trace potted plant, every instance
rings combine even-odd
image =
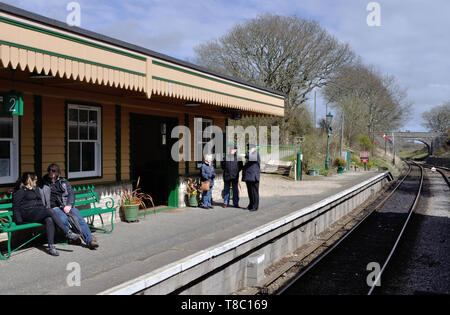
[[[140,180],[140,176],[137,182],[136,189],[130,192],[126,189],[122,190],[121,198],[122,204],[123,213],[125,218],[125,221],[130,222],[134,222],[138,221],[138,216],[139,208],[141,207],[145,209],[147,207],[145,203],[146,200],[150,201],[154,209],[155,208],[152,198],[149,194],[142,192],[140,188],[138,188]],[[146,212],[144,212],[145,217]]]
[[[188,195],[188,205],[191,207],[197,207],[198,205],[198,196],[201,190],[201,184],[199,180],[191,178],[187,178],[186,181],[187,185],[186,186],[186,191]]]
[[[334,165],[338,167],[338,169],[337,173],[339,173],[339,174],[344,172],[346,165],[347,167],[347,161],[346,163],[345,159],[337,157],[334,162]]]

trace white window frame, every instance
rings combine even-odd
[[[101,113],[101,106],[92,106],[76,104],[69,103],[67,106],[66,133],[67,145],[67,163],[66,161],[68,178],[71,179],[79,178],[96,177],[101,177],[102,157],[102,143],[101,132],[102,128]],[[70,109],[80,109],[92,111],[97,111],[97,140],[70,140],[69,135],[70,130],[69,125],[70,125],[69,118]],[[70,162],[70,142],[91,142],[95,143],[94,150],[95,148],[95,163],[94,161],[95,169],[92,171],[88,171],[70,172],[69,168]],[[80,161],[82,161],[82,152],[80,149]],[[89,135],[89,128],[88,133]]]
[[[19,120],[18,116],[12,115],[13,121],[13,138],[0,138],[0,141],[11,141],[10,148],[10,176],[0,176],[0,184],[7,184],[14,183],[17,181],[19,174]],[[0,101],[4,101],[3,100],[2,96],[0,100]]]
[[[204,149],[207,143],[211,140],[212,134],[209,134],[209,138],[205,140],[205,139],[203,136],[207,127],[215,125],[214,124],[214,122],[212,118],[196,117],[194,118],[201,118],[202,123],[201,136],[202,134],[201,141],[201,155],[203,160]],[[199,169],[201,168],[202,162],[203,161],[197,161],[196,164],[196,168]],[[207,125],[204,129],[203,127],[203,123],[207,123]]]

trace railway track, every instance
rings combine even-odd
[[[440,173],[446,182],[449,187],[450,187],[449,175],[447,174],[450,174],[450,169],[448,168],[436,166],[428,164],[423,164],[423,167],[431,169],[434,167],[436,171],[436,172]]]
[[[366,213],[362,220],[358,219],[358,223],[353,228],[345,230],[344,234],[334,243],[326,246],[326,250],[306,264],[308,260],[308,255],[295,263],[288,265],[286,269],[279,272],[280,277],[291,269],[300,268],[296,275],[271,293],[279,295],[304,294],[372,294],[381,281],[383,273],[386,269],[390,260],[396,249],[412,214],[417,205],[422,188],[424,171],[423,166],[413,162],[408,162],[408,169],[405,176],[401,179],[390,193],[374,207]],[[269,288],[277,279],[272,277],[264,286],[259,288],[259,292],[264,294],[270,292]]]

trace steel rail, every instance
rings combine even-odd
[[[439,172],[442,176],[446,182],[449,187],[450,187],[450,182],[448,178],[442,169],[438,168],[436,168],[437,172]]]
[[[450,169],[446,167],[441,166],[437,166],[430,164],[424,163],[423,165],[428,168],[435,167],[436,169],[440,169],[448,172],[449,170],[450,172]]]
[[[407,163],[408,167],[408,169],[407,173],[396,186],[388,195],[385,199],[384,199],[376,206],[374,210],[380,210],[385,203],[392,197],[400,185],[403,184],[403,183],[407,177],[411,172],[412,169],[411,164]]]
[[[375,207],[366,215],[354,226],[349,230],[337,241],[330,247],[313,260],[311,263],[309,263],[305,269],[303,269],[301,273],[295,277],[289,280],[287,284],[283,285],[283,287],[277,290],[275,294],[280,295],[291,286],[318,264],[321,260],[327,256],[350,235],[370,216],[376,211],[377,211],[393,196],[396,191],[409,175],[412,169],[411,165],[407,162],[408,169],[406,174],[388,195],[386,198],[385,198]],[[288,269],[285,272],[291,269],[296,266],[293,266]]]
[[[450,169],[444,167],[429,165],[431,164],[424,164],[425,169],[426,168],[430,168],[435,167],[436,171],[441,174],[444,179],[449,187],[450,187],[450,182],[445,172],[450,172]]]
[[[395,251],[406,228],[408,224],[412,214],[415,210],[418,204],[422,189],[423,185],[424,171],[423,167],[419,164],[412,162],[415,166],[419,167],[421,172],[419,188],[413,203],[408,212],[408,215],[398,236],[395,243],[388,256],[383,266],[378,274],[367,295],[371,295],[372,294],[389,262]]]

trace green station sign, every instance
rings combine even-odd
[[[2,111],[5,113],[9,113],[13,115],[22,116],[23,114],[23,93],[19,92],[13,90],[7,93],[3,94],[3,98]]]

